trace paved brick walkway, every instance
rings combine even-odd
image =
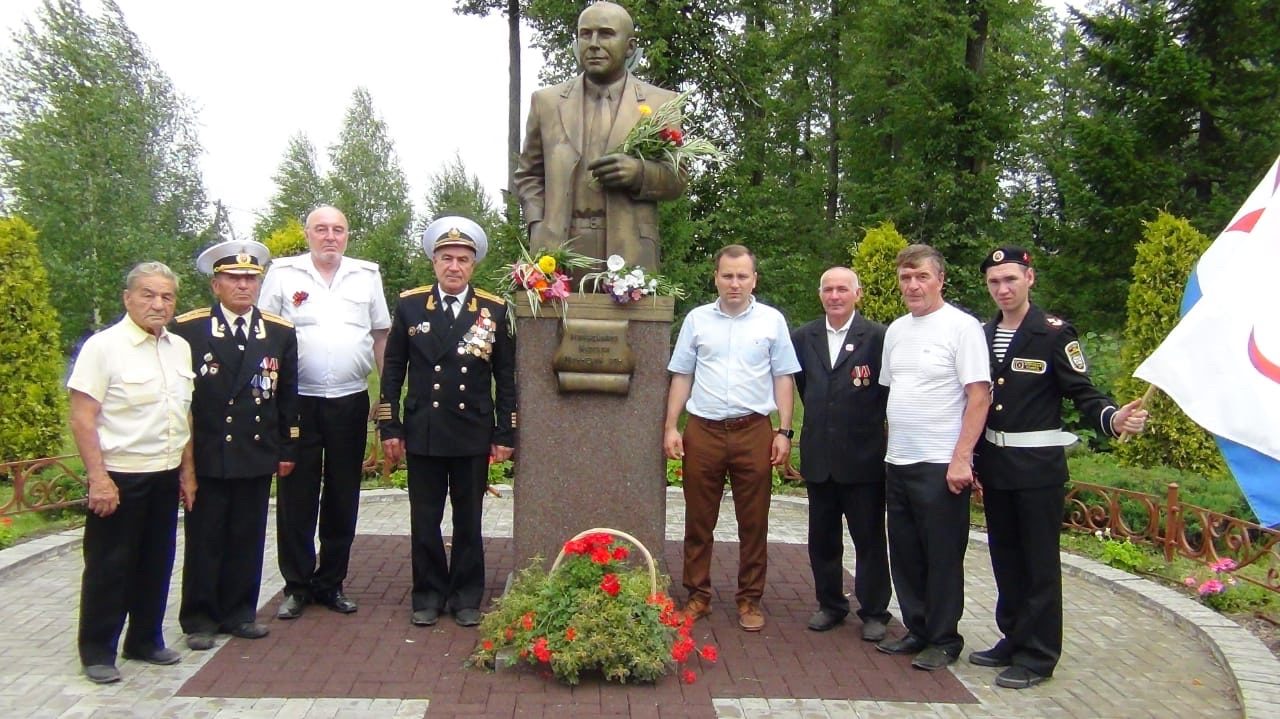
[[[995,671],[960,663],[941,675],[913,671],[899,658],[881,656],[857,639],[857,621],[820,636],[803,630],[811,589],[804,550],[805,501],[777,497],[771,511],[771,583],[764,605],[771,621],[765,632],[750,637],[733,628],[731,612],[734,523],[730,504],[722,512],[717,558],[718,612],[699,630],[721,647],[723,659],[690,687],[668,679],[652,687],[623,688],[587,685],[571,690],[526,674],[487,674],[460,668],[474,636],[445,623],[426,630],[408,626],[407,505],[401,492],[367,494],[362,510],[350,593],[361,603],[360,613],[346,618],[315,608],[291,625],[271,619],[272,636],[258,642],[228,640],[214,652],[188,653],[176,625],[177,571],[165,635],[183,654],[183,663],[167,668],[122,661],[123,683],[99,688],[80,677],[73,641],[81,564],[76,531],[46,538],[0,553],[0,717],[395,717],[480,716],[961,717],[1199,717],[1280,716],[1280,664],[1246,631],[1171,590],[1079,558],[1067,557],[1065,656],[1053,681],[1019,693],[992,687]],[[966,608],[961,627],[970,648],[983,648],[996,639],[992,614],[995,597],[985,545],[975,540],[967,556]],[[491,590],[510,566],[511,498],[487,500],[485,524],[493,564]],[[275,607],[280,582],[272,540],[267,544],[264,617]],[[678,493],[669,494],[668,540],[679,540],[683,508]],[[670,565],[678,566],[677,541],[664,548]],[[288,684],[271,677],[287,668],[298,676]],[[342,662],[356,672],[336,672]]]

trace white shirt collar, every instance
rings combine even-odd
[[[826,328],[829,333],[845,334],[851,325],[854,318],[857,314],[855,309],[855,312],[851,314],[849,318],[840,328],[836,328],[831,325],[829,319],[825,319]]]
[[[220,308],[223,315],[229,324],[234,328],[236,318],[243,318],[246,329],[249,325],[251,320],[252,308],[242,314],[235,313],[224,305],[220,303]]]

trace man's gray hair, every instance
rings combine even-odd
[[[179,278],[166,264],[156,261],[145,261],[134,266],[128,273],[126,277],[126,289],[132,290],[140,279],[144,277],[159,276],[172,281],[176,290],[180,283]]]

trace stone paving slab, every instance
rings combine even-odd
[[[787,688],[788,695],[711,696],[712,713],[725,717],[1253,717],[1280,716],[1280,664],[1251,634],[1174,591],[1129,575],[1111,577],[1106,566],[1064,554],[1066,623],[1064,658],[1053,681],[1019,693],[992,687],[995,671],[960,663],[948,670],[977,701],[973,703],[911,702],[801,696],[808,687]],[[180,571],[175,571],[165,634],[171,644],[183,652],[183,663],[163,668],[122,660],[123,682],[102,688],[80,677],[74,642],[80,570],[79,532],[66,532],[18,555],[0,552],[0,628],[0,717],[336,717],[437,716],[486,714],[475,702],[444,706],[419,698],[228,698],[179,696],[181,687],[212,659],[211,653],[189,653],[181,643],[175,617]],[[995,594],[985,545],[975,540],[966,557],[966,609],[960,625],[969,649],[984,648],[998,637],[992,620]],[[403,492],[383,491],[364,495],[359,528],[360,535],[408,535],[408,509]],[[775,498],[771,512],[770,543],[804,545],[806,505],[802,498]],[[686,716],[692,707],[644,697],[619,703],[602,689],[599,716]],[[574,716],[534,696],[496,692],[514,716]],[[485,502],[485,534],[492,538],[510,537],[512,504],[509,489],[505,497]],[[273,537],[269,539],[264,578],[264,606],[280,586]],[[668,540],[681,538],[683,506],[677,490],[668,495]],[[735,539],[732,506],[726,497],[716,538],[727,543]],[[387,620],[406,624],[407,600],[399,613],[388,609]],[[846,546],[846,569],[852,570],[852,547]],[[791,561],[797,571],[807,570],[803,560]],[[826,667],[834,678],[844,667]],[[731,597],[731,585],[716,588]]]

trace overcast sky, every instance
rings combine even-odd
[[[429,179],[458,153],[498,204],[506,173],[507,33],[505,19],[454,15],[450,0],[117,0],[128,24],[179,91],[193,102],[203,150],[202,171],[209,200],[223,200],[241,237],[247,237],[257,212],[263,210],[275,186],[271,180],[292,134],[302,130],[317,148],[323,171],[327,168],[327,148],[334,142],[354,88],[367,87],[392,136],[411,189],[411,199],[420,211]],[[0,49],[7,54],[13,50],[12,32],[34,16],[40,0],[0,0]],[[530,31],[523,32],[522,122],[543,61],[529,46]],[[97,0],[82,0],[83,7],[95,14],[101,9]],[[1065,0],[1043,0],[1060,9]]]
[[[193,102],[204,154],[201,167],[209,200],[221,199],[230,209],[237,232],[244,238],[275,188],[271,180],[293,133],[304,131],[317,149],[324,170],[327,166],[327,147],[335,141],[354,88],[368,87],[375,107],[389,127],[416,206],[420,209],[429,180],[457,152],[498,203],[506,172],[508,66],[506,21],[499,16],[480,18],[453,14],[453,0],[217,0],[117,0],[128,24],[179,91]],[[14,48],[12,32],[34,16],[40,0],[0,0],[0,49],[7,54]],[[522,56],[524,113],[542,63],[540,53],[527,48]],[[82,0],[85,9],[96,14],[100,7],[96,0]]]

